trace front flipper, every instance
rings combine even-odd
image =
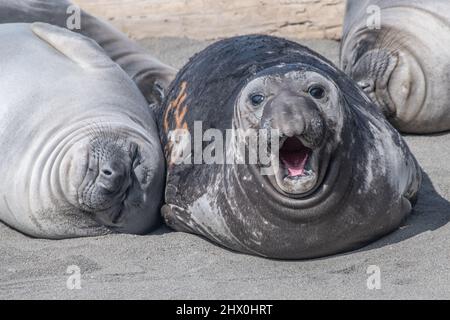
[[[182,209],[176,206],[168,204],[165,204],[161,209],[161,213],[165,223],[167,226],[177,231],[182,232],[193,233],[197,233],[195,230],[188,226],[188,223],[184,222],[182,218],[188,214],[182,210]]]
[[[103,48],[107,55],[123,69],[136,84],[149,103],[160,105],[165,92],[167,91],[169,85],[174,78],[177,70],[163,63],[148,53],[136,42],[130,39],[124,34],[106,22],[89,14],[83,10],[79,10],[81,25],[81,29],[72,30],[94,40]],[[70,8],[77,8],[71,1],[65,0],[39,1],[35,0],[0,0],[0,23],[24,23],[43,22],[65,28],[73,12],[68,10]]]
[[[76,33],[70,31],[66,29],[40,22],[36,22],[31,25],[31,28],[34,34],[71,60],[86,69],[93,68],[105,68],[112,67],[116,65],[106,54],[102,48],[93,40]]]

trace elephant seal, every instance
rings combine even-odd
[[[428,1],[412,0],[348,0],[341,51],[341,68],[354,79],[380,108],[391,123],[403,133],[432,133],[445,131],[450,129],[450,62],[450,51],[447,46],[450,41],[450,2],[446,0],[432,0]]]
[[[166,153],[167,175],[165,198],[162,214],[167,224],[175,230],[199,234],[218,244],[237,251],[271,258],[300,259],[319,257],[358,248],[396,229],[410,212],[421,181],[421,171],[415,159],[402,138],[351,79],[322,57],[299,44],[275,37],[255,35],[232,38],[215,43],[192,58],[178,74],[169,91],[158,118],[161,138]],[[255,149],[255,144],[246,139],[246,133],[253,129],[264,132],[278,132],[268,145],[261,143],[272,163],[279,163],[271,166],[258,160],[253,163],[241,159]],[[204,155],[226,153],[227,159],[235,157],[235,161],[199,163],[194,159],[200,150]]]
[[[0,23],[22,23],[43,22],[63,27],[72,27],[72,20],[76,18],[77,11],[75,9],[79,10],[80,20],[79,31],[75,23],[72,31],[80,33],[94,40],[102,47],[112,60],[119,64],[122,68],[135,82],[150,104],[160,104],[163,98],[164,93],[175,76],[176,70],[146,53],[137,43],[129,39],[123,34],[108,24],[78,8],[71,2],[67,0],[54,0],[50,1],[32,0],[2,0],[0,3]]]
[[[61,28],[41,23],[30,24],[0,24],[0,43],[8,44],[0,47],[0,148],[3,152],[0,167],[0,220],[17,230],[31,236],[54,239],[99,235],[114,232],[139,234],[147,232],[159,225],[164,185],[165,165],[154,116],[145,99],[136,86],[117,64],[113,62],[93,40]]]

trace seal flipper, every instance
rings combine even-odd
[[[418,200],[420,188],[422,187],[422,183],[424,175],[424,174],[423,170],[415,159],[413,159],[414,161],[415,166],[416,170],[414,171],[413,171],[411,179],[408,190],[407,191],[404,195],[404,198],[408,199],[411,204],[413,208],[416,204]]]
[[[40,22],[31,24],[31,29],[34,34],[83,68],[103,68],[112,67],[116,65],[106,54],[102,48],[93,40],[91,39],[63,28]]]
[[[180,211],[180,208],[179,208],[172,205],[166,204],[162,206],[161,210],[161,214],[164,221],[167,226],[175,230],[188,233],[197,233],[181,218],[187,214],[188,213],[181,214],[174,211]]]

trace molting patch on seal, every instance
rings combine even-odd
[[[222,238],[226,238],[230,241],[236,241],[236,239],[230,231],[223,217],[220,213],[215,199],[209,199],[209,195],[205,194],[187,207],[187,211],[192,213],[190,217],[192,219],[187,224],[192,228],[201,228],[205,230],[211,238],[212,237],[215,241],[221,241]]]

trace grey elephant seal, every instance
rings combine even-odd
[[[163,216],[168,225],[176,230],[199,234],[214,242],[237,251],[273,258],[298,259],[318,257],[358,248],[398,228],[410,212],[421,181],[421,169],[402,138],[351,79],[322,57],[300,45],[283,39],[266,36],[245,36],[224,40],[214,44],[195,56],[177,75],[161,111],[160,133],[166,156],[168,171]],[[199,164],[192,160],[198,152],[198,146],[204,155],[226,153],[240,160],[255,148],[255,144],[242,140],[239,130],[246,132],[252,129],[279,133],[264,146],[274,163],[278,160],[279,165],[271,167],[259,160],[252,164],[250,160],[207,164],[205,160]],[[231,139],[225,139],[224,145],[218,142],[231,128]],[[201,123],[202,133],[195,132]],[[181,135],[173,135],[178,130]]]
[[[432,133],[450,130],[450,72],[450,51],[447,46],[450,41],[450,2],[446,0],[432,0],[428,1],[414,0],[348,0],[341,51],[341,65],[345,72],[354,79],[380,108],[394,126],[403,132],[412,133]],[[379,27],[375,24],[377,17],[381,18]]]
[[[121,66],[124,71],[133,79],[150,104],[161,103],[165,91],[175,76],[176,70],[153,57],[142,49],[137,43],[129,39],[123,34],[105,22],[81,10],[80,13],[80,29],[73,29],[72,31],[80,33],[96,41],[115,62]],[[67,28],[73,21],[75,11],[70,9],[74,7],[73,3],[67,0],[54,0],[50,1],[32,0],[2,0],[0,3],[0,23],[22,23],[43,22]]]
[[[144,234],[159,225],[165,171],[163,155],[153,114],[136,86],[117,64],[113,62],[93,40],[58,27],[40,23],[33,24],[0,24],[0,42],[4,44],[0,49],[0,147],[2,151],[2,161],[0,165],[0,220],[20,231],[31,236],[57,239],[62,238],[99,235],[112,232]]]

